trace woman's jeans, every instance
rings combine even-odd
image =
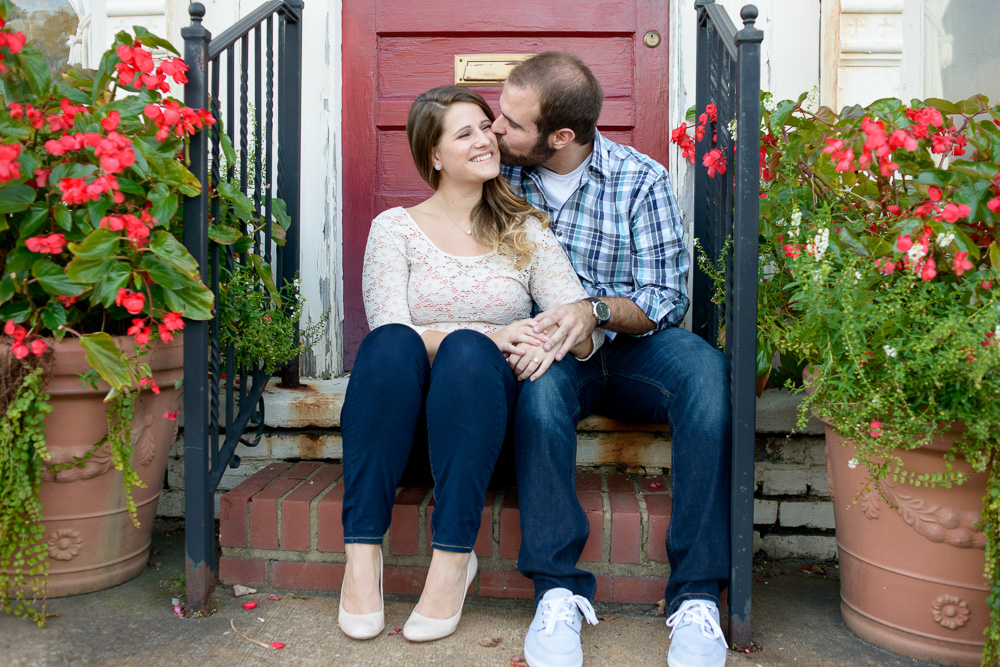
[[[342,518],[346,543],[381,544],[390,523],[396,489],[408,461],[422,413],[426,412],[427,443],[434,482],[435,507],[432,517],[432,548],[448,551],[469,552],[477,539],[487,486],[501,449],[514,402],[516,379],[498,347],[484,334],[464,329],[446,335],[431,366],[422,338],[411,328],[400,324],[388,324],[371,331],[362,342],[346,393],[342,416],[345,480]]]
[[[536,603],[549,588],[563,587],[592,600],[597,582],[593,574],[575,567],[589,535],[589,524],[576,496],[576,424],[593,412],[626,421],[670,423],[673,506],[666,542],[671,571],[665,593],[669,615],[686,599],[717,599],[721,583],[729,578],[730,418],[730,367],[728,358],[696,335],[680,328],[670,328],[645,337],[617,336],[584,363],[569,357],[551,366],[541,378],[521,385],[514,424],[515,457],[522,538],[518,562],[520,571],[534,582]]]

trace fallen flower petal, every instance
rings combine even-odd
[[[651,482],[649,485],[650,488],[655,489],[659,488],[663,486],[662,483],[658,482]]]
[[[242,604],[243,608],[247,610],[251,610],[257,607],[257,603],[252,601]]]
[[[283,649],[285,646],[285,644],[281,642],[271,642],[270,647],[277,650],[279,649]]]
[[[277,601],[282,599],[280,597],[274,594],[269,594],[268,597],[269,600]]]

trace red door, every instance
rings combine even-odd
[[[379,212],[395,206],[411,206],[432,193],[414,169],[404,131],[411,100],[428,89],[454,82],[455,54],[520,54],[562,49],[579,55],[593,70],[607,95],[598,127],[611,139],[632,145],[666,165],[668,150],[668,3],[664,0],[605,0],[601,2],[565,0],[343,0],[343,28],[344,245],[345,369],[351,369],[359,344],[368,330],[361,294],[361,270],[370,222]],[[500,87],[476,88],[497,111]],[[644,35],[653,30],[662,38],[656,47],[646,46]]]

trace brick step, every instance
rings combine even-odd
[[[306,461],[298,463],[273,462],[222,496],[220,509],[221,581],[296,590],[340,591],[345,561],[341,514],[344,485],[342,464]],[[590,535],[579,565],[597,575],[597,601],[655,603],[661,599],[669,572],[665,544],[672,502],[668,477],[631,474],[579,473],[576,491],[590,523]],[[531,599],[533,585],[516,570],[520,533],[516,488],[488,492],[475,547],[480,569],[471,592],[482,597]],[[403,487],[398,490],[389,530],[383,548],[385,566],[384,587],[387,592],[419,595],[430,559],[430,522],[435,501],[429,488]]]

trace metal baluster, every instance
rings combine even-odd
[[[268,265],[272,265],[272,228],[272,205],[271,201],[274,194],[272,186],[272,151],[274,79],[273,55],[274,34],[273,17],[269,16],[266,23],[267,27],[266,43],[267,47],[266,60],[267,70],[266,79],[267,83],[266,98],[265,129],[265,153],[266,157],[264,168],[265,220],[265,237],[267,241],[265,248],[265,261]]]

